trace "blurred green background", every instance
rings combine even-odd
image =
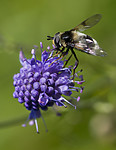
[[[116,1],[114,0],[65,0],[57,0],[59,1],[51,0],[22,0],[18,1],[14,0],[6,1],[1,0],[0,3],[0,149],[6,150],[7,149],[12,150],[29,149],[27,150],[36,149],[65,150],[63,149],[71,150],[69,149],[76,150],[76,149],[83,150],[88,150],[92,149],[97,150],[112,150],[116,149],[116,82],[116,15]],[[59,109],[62,113],[62,117],[57,117],[55,113],[51,109],[43,114],[45,120],[49,131],[46,133],[41,118],[38,120],[40,135],[36,134],[35,126],[23,128],[21,126],[25,121],[28,116],[29,112],[13,98],[12,94],[14,90],[12,83],[14,74],[19,72],[21,66],[18,59],[20,47],[22,48],[27,58],[31,57],[30,52],[34,45],[39,45],[39,42],[42,41],[45,49],[48,45],[52,46],[51,42],[46,40],[46,36],[49,35],[53,36],[56,32],[70,29],[80,23],[85,19],[97,13],[101,13],[103,17],[99,24],[85,32],[87,34],[95,38],[103,49],[108,52],[108,56],[104,58],[91,56],[77,51],[78,58],[80,62],[79,69],[77,70],[83,69],[83,74],[86,81],[84,84],[85,88],[80,100],[77,110],[69,106],[67,109],[63,108]],[[40,57],[40,52],[36,52],[39,59]]]

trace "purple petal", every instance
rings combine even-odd
[[[30,99],[33,101],[37,101],[38,99],[38,97],[34,97],[32,95]]]
[[[54,88],[51,86],[50,85],[47,89],[47,93],[50,95],[52,95],[54,92]]]
[[[37,90],[41,87],[40,86],[39,82],[34,82],[33,87],[36,91]]]
[[[19,97],[24,97],[24,94],[21,90],[19,93]]]
[[[31,84],[35,82],[33,81],[35,81],[33,77],[32,77],[30,78],[29,79],[29,83]]]
[[[49,72],[45,72],[44,74],[43,72],[43,77],[47,78],[51,75],[50,74]]]
[[[49,56],[49,53],[47,51],[43,51],[45,52],[42,52],[42,62],[45,62],[45,59],[46,61]]]
[[[36,80],[39,80],[40,76],[40,73],[39,72],[35,72],[34,77]]]
[[[84,87],[81,87],[80,93],[82,93],[84,89]]]
[[[30,100],[31,99],[25,96],[24,99],[25,102],[29,102]]]
[[[81,84],[86,81],[83,80],[81,81],[75,81],[76,83],[81,85]]]
[[[22,85],[20,88],[20,90],[24,92],[26,89],[25,85]]]
[[[40,105],[40,106],[44,107],[42,106],[46,106],[47,102],[48,104],[49,98],[46,94],[42,93],[41,93],[39,97],[38,101]]]
[[[47,85],[40,85],[41,92],[46,92],[47,88]]]
[[[43,45],[41,41],[40,43],[40,47],[43,48]]]
[[[30,96],[30,92],[26,90],[24,94],[25,94],[25,96],[29,98]]]
[[[61,93],[67,96],[70,96],[72,93],[72,91],[64,91]]]
[[[33,73],[31,72],[29,72],[27,76],[28,78],[33,77]]]
[[[19,92],[20,91],[20,87],[18,86],[16,86],[15,89],[16,92]]]
[[[40,118],[41,116],[40,110],[34,110],[32,109],[30,114],[29,115],[29,120],[36,119],[36,118]]]
[[[56,79],[55,86],[56,86],[64,84],[68,84],[68,80],[64,77],[59,77],[57,81]]]
[[[32,49],[31,52],[32,55],[35,55],[35,49]]]
[[[33,97],[38,97],[39,94],[37,90],[33,89],[32,91],[31,89],[31,93]]]
[[[48,85],[53,85],[54,84],[54,80],[52,79],[48,79]]]
[[[30,127],[31,126],[35,124],[34,120],[30,120],[29,123]]]
[[[29,83],[26,87],[28,91],[31,91],[32,89],[32,85],[30,84]]]
[[[46,82],[46,78],[42,77],[41,79],[40,77],[40,84],[45,84]]]
[[[61,96],[61,92],[60,94],[58,90],[55,90],[55,94],[53,96],[54,99],[59,99]]]
[[[62,85],[58,87],[58,88],[62,94],[63,91],[67,91],[68,90],[68,86],[66,85]]]
[[[15,86],[17,86],[17,81],[15,79],[13,82],[14,87]]]
[[[17,79],[17,75],[16,73],[13,77],[14,81],[15,80]]]
[[[79,102],[80,98],[80,96],[77,97],[77,102]]]
[[[54,81],[55,80],[59,77],[58,76],[57,73],[54,73],[50,75]]]
[[[28,79],[24,79],[24,84],[27,85],[28,83]]]
[[[24,62],[26,58],[25,57],[23,51],[20,51],[19,56],[20,63],[21,63],[23,67],[24,63]]]
[[[14,91],[13,96],[14,98],[18,98],[19,96],[18,92]]]
[[[24,99],[20,97],[19,96],[18,101],[19,103],[23,103],[24,101]]]
[[[17,82],[17,85],[21,86],[23,84],[23,80],[21,79],[20,78]]]

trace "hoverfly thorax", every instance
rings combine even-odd
[[[61,36],[62,41],[63,40],[67,43],[72,41],[72,36],[73,36],[71,32],[72,31],[65,31]]]

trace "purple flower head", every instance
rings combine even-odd
[[[33,58],[29,59],[25,58],[25,57],[22,51],[20,51],[19,58],[22,68],[20,69],[20,73],[15,74],[13,78],[14,80],[13,84],[15,88],[13,95],[14,98],[18,98],[18,103],[23,103],[27,110],[30,110],[31,112],[29,116],[28,120],[31,120],[30,124],[31,126],[34,122],[36,124],[36,128],[37,132],[38,132],[37,118],[42,117],[43,120],[43,118],[41,114],[40,109],[44,110],[48,110],[47,109],[55,104],[58,106],[62,106],[67,107],[65,103],[67,103],[75,107],[76,109],[76,106],[70,103],[67,99],[63,97],[64,95],[68,97],[73,98],[79,101],[80,97],[76,98],[72,97],[72,91],[82,92],[83,90],[82,83],[84,82],[82,76],[80,77],[76,73],[76,77],[79,77],[79,81],[75,81],[71,79],[72,77],[71,73],[72,73],[71,69],[69,68],[63,68],[64,62],[59,59],[59,57],[54,57],[52,56],[52,52],[50,52],[50,46],[49,48],[49,52],[45,51],[43,51],[41,57],[41,61],[36,59],[35,50],[36,49],[32,49],[31,53]],[[41,42],[40,45],[42,51],[43,47],[42,43]],[[75,88],[75,84],[79,86]],[[25,126],[27,125],[22,125]]]

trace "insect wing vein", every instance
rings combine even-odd
[[[72,31],[76,30],[81,31],[88,30],[86,29],[90,28],[95,25],[99,22],[102,16],[100,15],[102,14],[96,14],[92,16],[87,19],[81,23],[71,30]]]

